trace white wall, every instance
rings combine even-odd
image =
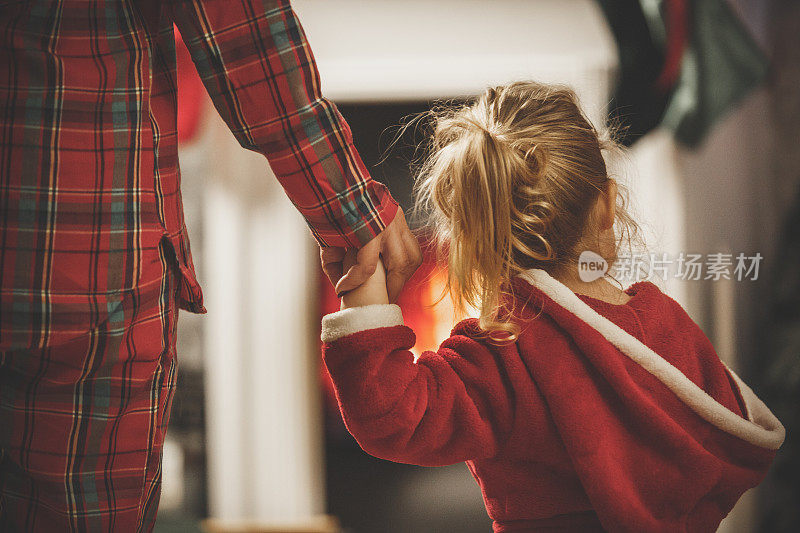
[[[604,106],[609,73],[616,63],[614,39],[602,21],[602,14],[593,0],[441,0],[437,1],[421,0],[295,0],[293,4],[305,29],[319,66],[324,94],[339,102],[370,102],[388,100],[425,100],[477,94],[489,85],[520,79],[570,83],[578,89],[593,112]]]
[[[267,523],[305,524],[311,517],[325,513],[324,478],[318,364],[318,341],[316,249],[305,222],[286,197],[263,156],[241,149],[216,113],[209,111],[204,141],[209,156],[202,191],[203,229],[202,279],[208,315],[204,319],[204,366],[205,370],[209,500],[210,517],[227,521],[246,519]]]

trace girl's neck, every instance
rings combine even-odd
[[[577,294],[584,295],[616,305],[622,305],[628,302],[632,298],[628,294],[605,279],[601,278],[588,282],[581,280],[577,274],[564,273],[553,277],[558,281]]]

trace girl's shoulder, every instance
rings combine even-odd
[[[520,316],[515,316],[514,320],[520,327],[519,335],[514,342],[499,343],[490,339],[488,333],[480,325],[479,318],[469,318],[461,320],[452,329],[448,340],[466,337],[484,346],[492,351],[504,351],[510,349],[517,349],[519,343],[525,338],[547,338],[554,334],[559,334],[559,329],[554,321],[546,314],[532,308],[521,310]]]
[[[483,331],[480,327],[478,318],[466,318],[455,324],[451,330],[450,335],[451,337],[461,335],[477,339],[483,335]]]

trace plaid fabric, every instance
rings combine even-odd
[[[181,307],[202,313],[202,294],[195,277],[182,210],[177,152],[174,22],[178,27],[216,107],[243,147],[263,152],[294,205],[302,212],[320,246],[357,246],[370,240],[392,219],[398,207],[384,186],[372,180],[353,146],[351,132],[333,104],[321,97],[319,76],[302,29],[288,1],[224,0],[48,0],[0,1],[0,350],[45,348],[67,342],[108,319],[110,308],[137,308],[132,299],[142,286],[158,283],[162,272],[157,251],[162,240],[170,245],[167,255],[180,269]]]
[[[175,330],[178,311],[178,273],[167,259],[165,244],[160,254],[163,281],[137,289],[135,297],[139,304],[129,312],[116,305],[105,322],[82,336],[60,345],[36,350],[0,352],[0,532],[28,532],[109,531],[132,532],[152,530],[160,495],[161,454],[176,377]]]

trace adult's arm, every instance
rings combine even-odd
[[[288,1],[246,0],[168,0],[173,20],[179,29],[200,76],[216,108],[242,146],[266,155],[272,169],[291,200],[306,220],[320,247],[360,248],[382,233],[395,217],[399,207],[384,185],[372,180],[354,145],[349,127],[333,103],[322,96],[318,71],[302,28]]]

